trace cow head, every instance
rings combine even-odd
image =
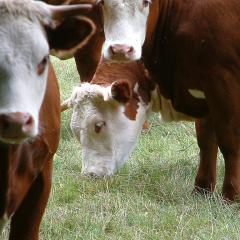
[[[77,15],[85,12],[91,8],[91,5],[84,5],[60,7],[54,7],[41,2],[37,2],[29,0],[0,0],[0,40],[1,44],[0,49],[0,141],[7,143],[19,143],[27,138],[36,136],[39,131],[39,123],[38,121],[40,108],[43,100],[45,91],[48,74],[49,56],[50,51],[56,55],[63,58],[71,56],[75,51],[83,46],[94,32],[94,24],[88,19]]]
[[[75,137],[81,142],[83,156],[82,173],[97,176],[111,175],[115,173],[117,169],[125,163],[134,148],[142,128],[143,124],[147,117],[151,108],[150,96],[144,98],[142,94],[144,90],[140,88],[137,82],[132,88],[126,80],[116,80],[110,85],[101,85],[88,83],[84,83],[74,89],[72,96],[62,104],[62,108],[74,107],[71,122],[71,127]]]
[[[138,59],[141,57],[141,49],[145,39],[146,31],[146,26],[147,20],[149,13],[149,7],[151,0],[99,0],[99,5],[100,3],[102,9],[104,21],[105,43],[104,43],[102,52],[104,57],[111,60],[118,61],[130,61]]]

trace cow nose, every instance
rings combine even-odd
[[[25,139],[28,137],[32,136],[34,127],[34,120],[32,116],[28,113],[16,112],[12,113],[4,113],[0,114],[0,138],[4,140],[4,139],[8,140],[17,141],[17,142]]]
[[[123,44],[114,44],[109,47],[110,52],[113,58],[113,59],[120,60],[128,60],[132,58],[134,53],[134,48],[131,46],[130,46]]]
[[[127,45],[121,44],[114,44],[116,45],[112,45],[111,44],[110,49],[113,54],[120,53],[125,54],[133,52],[133,47]]]

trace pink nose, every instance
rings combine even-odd
[[[109,50],[113,58],[125,60],[132,58],[132,57],[134,53],[134,48],[131,46],[126,45],[122,44],[114,44],[109,47]]]
[[[4,114],[5,113],[0,114],[0,138],[4,141],[6,138],[6,141],[9,140],[18,142],[32,136],[34,127],[34,120],[32,116],[28,113],[16,112],[12,112],[14,113],[10,113]]]

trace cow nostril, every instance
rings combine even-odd
[[[23,132],[28,133],[26,132],[31,132],[34,124],[34,122],[33,118],[30,114],[26,114],[25,122],[23,123],[22,128]]]
[[[113,47],[115,46],[111,46],[109,47],[111,54],[114,54],[116,51],[117,50]]]
[[[33,125],[33,120],[32,116],[29,115],[26,120],[25,124],[23,125],[30,126],[28,125]]]
[[[128,53],[133,53],[134,50],[132,46],[130,47],[129,48]]]

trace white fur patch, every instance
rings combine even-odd
[[[100,97],[98,98],[103,98],[104,101],[108,101],[111,97],[111,86],[105,87],[99,86],[101,85],[87,83],[83,83],[78,87],[74,88],[73,92],[69,100],[69,106],[73,106],[73,105],[78,103],[84,101],[84,99],[88,99],[95,98]]]
[[[183,120],[188,121],[192,121],[195,120],[191,117],[183,113],[176,111],[172,105],[172,103],[170,99],[167,99],[162,96],[159,90],[160,89],[155,89],[152,93],[151,95],[152,99],[152,111],[156,112],[160,112],[160,119],[167,122],[176,121],[181,121]]]
[[[188,89],[188,92],[194,97],[200,99],[205,99],[205,95],[203,91],[195,89]]]
[[[149,12],[149,7],[143,7],[143,0],[133,0],[129,1],[121,0],[104,0],[103,11],[104,20],[104,24],[105,42],[102,49],[103,54],[105,58],[114,60],[114,56],[112,56],[111,51],[111,46],[116,44],[125,45],[133,48],[134,52],[132,55],[126,56],[131,60],[138,60],[141,56],[141,49],[145,39],[146,31],[146,25]]]

